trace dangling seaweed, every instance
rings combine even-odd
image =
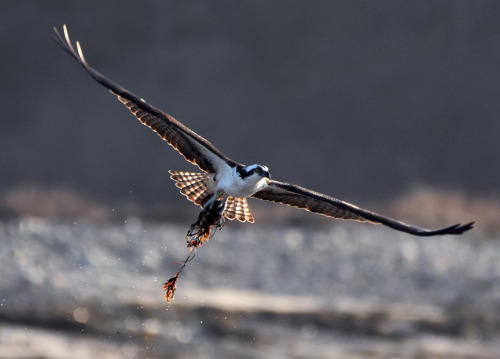
[[[225,224],[225,219],[223,215],[225,204],[225,200],[216,200],[214,203],[201,211],[196,222],[190,226],[186,236],[186,240],[188,244],[188,248],[196,248],[202,245],[204,241],[208,241],[216,232],[211,233],[214,226],[216,230],[221,230]]]
[[[194,259],[195,255],[195,250],[191,250],[190,254],[188,256],[184,261],[181,267],[172,278],[171,278],[164,283],[163,288],[165,292],[164,296],[167,302],[170,303],[173,298],[176,288],[177,281],[179,277],[180,274],[186,266],[187,263]]]
[[[180,274],[189,262],[194,259],[196,253],[196,249],[203,244],[204,241],[208,241],[215,233],[211,229],[220,230],[224,227],[226,221],[223,215],[225,206],[225,199],[217,200],[216,201],[202,210],[199,215],[197,221],[191,225],[186,235],[186,240],[190,253],[187,258],[183,261],[182,265],[175,275],[164,283],[163,287],[165,291],[165,299],[169,304],[173,298],[176,288],[177,281]]]

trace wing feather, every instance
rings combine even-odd
[[[170,170],[169,172],[171,175],[171,179],[175,181],[175,185],[179,188],[181,193],[190,201],[198,205],[202,206],[205,201],[211,194],[207,189],[209,179],[209,175],[205,173],[194,173]]]
[[[265,188],[251,196],[263,200],[276,202],[303,209],[315,213],[335,218],[352,220],[377,224],[382,224],[394,229],[419,236],[428,236],[450,234],[461,234],[473,227],[474,222],[468,223],[464,225],[458,224],[445,228],[437,230],[430,230],[401,222],[358,207],[354,205],[296,185],[275,181],[269,181],[269,185]]]
[[[64,38],[54,26],[54,38],[58,44],[83,66],[84,68],[95,80],[115,94],[121,102],[125,104],[130,111],[145,125],[149,127],[159,135],[183,156],[188,161],[196,165],[203,171],[212,173],[216,172],[224,165],[236,166],[238,163],[230,159],[213,146],[211,143],[188,128],[171,116],[149,104],[124,88],[104,76],[91,67],[85,59],[79,42],[76,42],[77,48],[76,52],[69,37],[66,25],[64,25]]]

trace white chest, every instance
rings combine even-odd
[[[241,178],[234,168],[232,168],[222,173],[217,176],[220,177],[217,182],[217,186],[216,186],[218,190],[223,190],[227,195],[235,197],[249,197],[268,185],[266,179],[258,176],[250,176],[245,178]]]

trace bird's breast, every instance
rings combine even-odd
[[[228,173],[223,175],[218,182],[218,188],[224,191],[227,195],[235,197],[248,197],[252,195],[266,186],[267,186],[266,178],[254,179],[250,178],[242,179],[239,175],[232,173]]]

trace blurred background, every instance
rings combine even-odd
[[[0,234],[2,273],[0,281],[0,358],[269,357],[361,358],[372,357],[431,358],[440,357],[495,358],[500,327],[500,254],[497,240],[500,227],[500,148],[498,144],[500,101],[500,3],[492,1],[357,1],[140,1],[1,1],[0,80]],[[436,227],[477,220],[476,228],[464,236],[420,240],[379,227],[334,221],[282,206],[250,201],[256,225],[232,223],[202,248],[180,279],[174,305],[165,304],[161,288],[187,254],[183,237],[200,210],[184,199],[169,178],[168,169],[198,171],[131,115],[125,107],[86,74],[52,39],[52,26],[60,28],[67,23],[71,39],[80,41],[88,62],[105,75],[181,121],[238,162],[267,164],[274,179],[298,184],[421,226]]]

